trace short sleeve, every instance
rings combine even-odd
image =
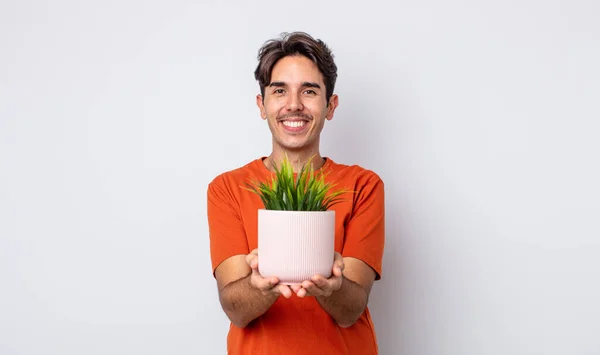
[[[376,273],[376,280],[381,279],[382,267],[382,262],[385,240],[385,202],[384,183],[376,174],[372,173],[372,175],[363,182],[357,182],[357,194],[354,200],[354,204],[351,216],[346,224],[344,244],[342,251],[342,257],[353,257],[361,260],[369,265]]]
[[[250,253],[247,240],[241,217],[239,206],[223,181],[216,179],[208,185],[207,194],[207,213],[209,230],[210,250],[213,274],[215,270],[223,261],[232,256]]]

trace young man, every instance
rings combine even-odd
[[[319,154],[320,134],[326,120],[331,120],[338,105],[338,96],[333,94],[337,73],[332,53],[324,43],[304,33],[296,32],[265,43],[259,52],[259,63],[255,73],[261,91],[256,100],[262,119],[266,120],[272,134],[272,153],[268,156],[259,158],[239,168],[219,175],[208,186],[208,216],[212,265],[218,288],[221,306],[231,321],[227,342],[228,354],[377,354],[377,344],[373,325],[367,305],[370,291],[375,280],[380,278],[384,245],[384,186],[382,180],[373,172],[354,165],[343,165]],[[277,278],[263,278],[258,271],[259,255],[257,249],[257,209],[264,208],[259,196],[240,187],[247,179],[267,181],[273,171],[273,164],[279,165],[286,154],[296,173],[312,157],[315,170],[328,172],[327,180],[356,193],[344,202],[331,207],[336,211],[335,254],[331,277],[327,279],[317,275],[297,286],[280,285]]]

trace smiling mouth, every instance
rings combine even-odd
[[[295,128],[299,128],[304,126],[308,122],[304,121],[282,121],[282,124],[286,126],[286,127]]]

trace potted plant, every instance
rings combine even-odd
[[[279,167],[274,164],[275,172],[269,182],[254,182],[247,184],[249,190],[259,194],[265,209],[258,209],[258,239],[259,271],[263,277],[277,276],[282,284],[297,284],[309,279],[315,274],[319,274],[327,278],[331,276],[334,254],[335,226],[335,211],[329,209],[344,199],[339,196],[347,191],[343,190],[333,191],[334,184],[325,182],[326,173],[322,172],[315,174],[312,163],[312,158],[302,167],[299,173],[294,173],[292,166],[286,156]]]

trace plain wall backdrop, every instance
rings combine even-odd
[[[271,152],[270,134],[254,103],[259,88],[252,75],[261,43],[286,31],[302,30],[324,40],[334,51],[339,70],[340,107],[322,134],[322,154],[345,164],[358,164],[376,171],[386,183],[387,233],[383,278],[375,284],[370,301],[381,354],[434,355],[600,355],[600,102],[600,3],[594,0],[448,1],[437,0],[384,2],[314,1],[292,2],[258,1],[4,1],[0,2],[0,355],[184,354],[224,354],[228,322],[220,307],[210,265],[206,215],[206,186],[216,175]]]

